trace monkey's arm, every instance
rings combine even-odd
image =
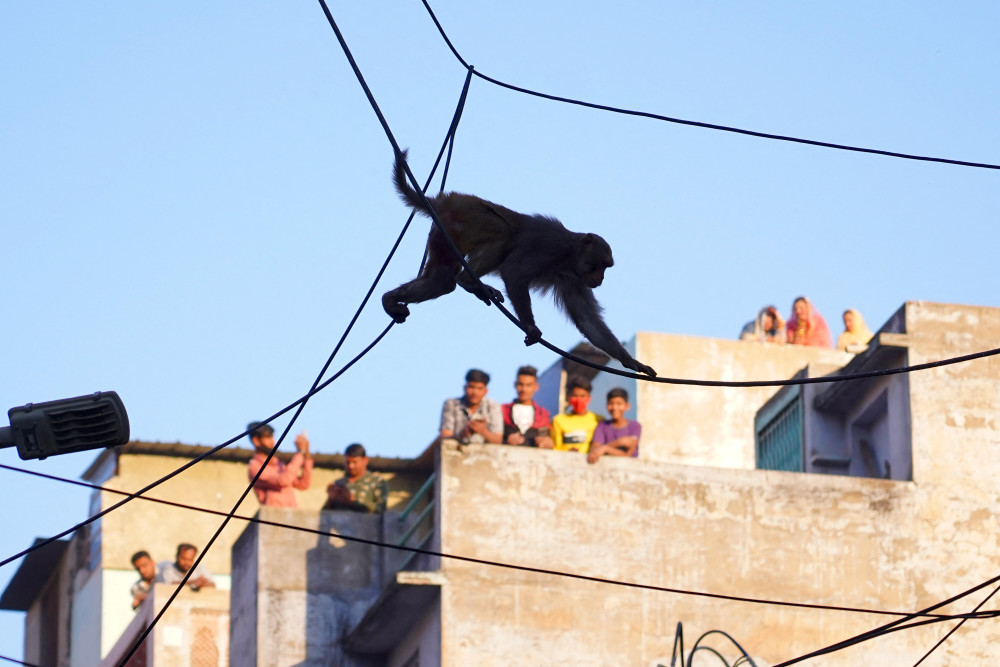
[[[655,377],[656,373],[652,368],[638,361],[632,357],[605,323],[601,315],[601,308],[590,289],[576,289],[563,292],[563,302],[568,314],[581,333],[597,347],[622,363],[625,368]]]

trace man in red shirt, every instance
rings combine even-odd
[[[553,449],[553,441],[549,435],[550,415],[546,409],[535,402],[533,398],[538,389],[537,370],[531,366],[521,366],[517,372],[515,386],[517,397],[515,401],[501,406],[504,423],[504,444],[534,446]]]
[[[261,505],[297,508],[297,502],[293,489],[305,490],[309,488],[313,466],[313,461],[309,451],[309,442],[304,432],[296,436],[295,443],[297,452],[286,465],[273,456],[254,486],[254,491]],[[263,465],[269,453],[274,446],[274,432],[271,426],[254,421],[248,427],[251,441],[256,451],[249,464],[247,477],[252,480]]]

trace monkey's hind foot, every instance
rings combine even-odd
[[[406,304],[398,302],[394,300],[388,294],[383,295],[382,302],[385,312],[397,323],[404,323],[410,312]]]
[[[524,339],[525,346],[530,346],[539,342],[543,335],[536,325],[531,325],[524,328],[526,335]]]
[[[500,291],[493,287],[484,283],[477,289],[474,294],[488,305],[492,303],[494,299],[500,303],[504,303],[504,296]]]

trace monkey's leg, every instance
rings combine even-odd
[[[456,283],[464,289],[480,299],[490,306],[493,298],[502,303],[505,300],[503,294],[498,290],[486,284],[481,281],[477,282],[468,272],[463,270],[456,278]]]
[[[407,304],[421,302],[437,298],[453,291],[456,285],[454,266],[426,266],[424,273],[419,277],[385,293],[382,297],[383,307],[386,313],[398,323],[404,322],[409,313]]]
[[[508,297],[526,335],[524,341],[529,346],[538,342],[541,338],[541,332],[535,323],[531,306],[530,289],[530,281],[517,275],[517,270],[507,269],[501,270],[501,276],[504,281]]]

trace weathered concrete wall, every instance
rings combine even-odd
[[[748,469],[755,468],[753,421],[755,412],[776,392],[777,387],[741,388],[699,387],[642,382],[636,389],[635,403],[637,418],[644,427],[639,456],[645,460],[691,465]],[[644,332],[636,335],[637,356],[664,377],[733,381],[786,379],[810,363],[842,366],[854,356],[831,349],[769,344]],[[603,394],[595,404],[603,408]]]
[[[209,588],[193,591],[185,587],[172,602],[137,653],[146,653],[147,664],[159,667],[225,667],[230,664],[229,655],[229,592]],[[169,600],[175,589],[173,585],[157,584],[135,613],[129,625],[101,663],[101,667],[113,667],[119,665],[136,640]]]
[[[113,512],[102,520],[102,563],[105,568],[131,570],[130,556],[137,550],[146,549],[158,561],[173,561],[178,542],[189,542],[199,546],[205,544],[221,523],[221,516],[153,503],[136,499],[121,510]],[[248,484],[246,463],[208,460],[203,461],[149,492],[150,497],[182,503],[228,513]],[[140,454],[119,457],[117,474],[109,479],[103,486],[132,492],[170,473],[186,461],[181,457]],[[247,523],[234,519],[222,534],[203,562],[213,573],[229,575],[231,547]],[[314,468],[310,489],[296,492],[299,508],[318,510],[325,503],[327,486],[344,475],[342,470]],[[423,478],[383,473],[390,487],[389,507],[395,507],[406,503]],[[260,506],[252,491],[236,513],[252,517]],[[122,496],[102,491],[101,507],[105,508],[121,500]]]
[[[920,538],[927,568],[937,567],[938,574],[921,577],[917,586],[927,598],[944,599],[996,575],[1000,543],[995,515],[1000,491],[1000,360],[995,356],[909,375],[913,426],[913,477],[919,488]],[[908,301],[905,308],[906,329],[909,340],[909,364],[917,364],[995,348],[1000,340],[1000,309]],[[993,664],[1000,649],[974,648],[1000,645],[993,623],[969,623],[962,627],[960,639],[948,642],[935,653],[939,664]],[[986,594],[985,590],[960,603],[960,609],[971,610]]]
[[[370,545],[273,526],[249,524],[232,552],[236,570],[233,577],[232,664],[255,664],[260,667],[348,665],[354,664],[338,645],[338,640],[359,621],[381,590],[380,573],[381,551]],[[373,540],[382,540],[382,523],[387,516],[338,511],[295,510],[279,508],[260,508],[260,519]]]
[[[928,606],[993,575],[1000,548],[995,537],[984,538],[985,510],[955,488],[944,492],[938,485],[780,472],[715,469],[606,458],[594,466],[566,453],[483,445],[443,452],[442,548],[445,552],[620,581],[724,595],[882,610],[910,611]],[[525,573],[443,559],[442,613],[443,665],[592,665],[669,663],[675,624],[683,621],[689,643],[702,632],[718,628],[729,632],[763,664],[774,664],[843,639],[893,619],[872,614],[803,609],[656,592],[547,575]],[[936,642],[943,629],[934,625],[890,635],[821,659],[823,665],[911,664]],[[980,622],[964,629],[954,655],[984,665],[982,657],[1000,658],[1000,627]],[[971,610],[979,597],[961,606]],[[937,511],[943,502],[952,512]]]

